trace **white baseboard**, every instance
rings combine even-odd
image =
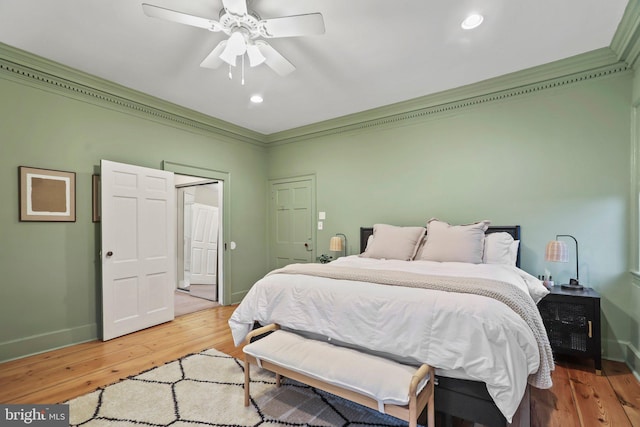
[[[627,343],[627,356],[625,361],[638,380],[640,381],[640,350],[634,347],[632,343]]]
[[[625,341],[607,340],[603,342],[603,358],[626,363],[636,378],[640,381],[640,350],[634,347],[632,343]]]
[[[73,328],[65,329],[47,333],[35,335],[28,337],[0,343],[0,362],[4,362],[72,345],[97,339],[97,324],[94,323]]]
[[[602,339],[602,357],[606,359],[621,362],[626,362],[626,359],[628,342],[608,339],[608,340]]]

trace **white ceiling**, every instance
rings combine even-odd
[[[250,0],[249,7],[265,18],[319,12],[323,14],[326,30],[324,35],[291,38],[269,39],[269,43],[297,67],[296,72],[281,78],[265,65],[245,69],[245,86],[240,85],[238,73],[229,81],[226,66],[214,70],[199,67],[200,63],[225,35],[148,17],[143,14],[140,0],[0,0],[0,42],[200,112],[264,134],[269,134],[446,90],[608,46],[622,17],[627,0],[398,0]],[[148,3],[216,20],[222,7],[221,0],[143,0]],[[465,32],[459,24],[471,12],[483,13],[485,20],[479,28]],[[249,96],[260,93],[265,99],[261,105],[250,104]]]

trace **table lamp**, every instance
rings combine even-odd
[[[565,242],[558,240],[561,237],[569,237],[574,240],[576,249],[576,279],[571,278],[568,284],[563,284],[560,286],[564,289],[573,290],[582,290],[583,286],[579,282],[579,268],[578,245],[577,239],[570,235],[556,235],[556,240],[551,241],[547,244],[545,252],[545,260],[553,262],[569,262],[569,257],[568,248]]]

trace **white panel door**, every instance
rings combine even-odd
[[[187,192],[190,189],[185,189],[183,196],[183,214],[182,218],[183,238],[184,243],[182,255],[183,261],[183,278],[179,281],[178,286],[183,289],[189,289],[191,282],[191,256],[192,234],[192,207],[195,202],[195,195]]]
[[[216,284],[218,253],[218,223],[219,221],[218,208],[198,203],[192,204],[192,210],[191,265],[191,284]]]
[[[103,340],[107,340],[174,319],[176,221],[176,209],[174,179],[173,173],[165,171],[101,160],[101,234],[102,280]]]

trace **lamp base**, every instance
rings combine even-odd
[[[563,289],[571,290],[575,291],[582,290],[585,288],[583,286],[579,284],[578,280],[574,279],[570,279],[570,283],[568,284],[562,284],[561,287]]]

